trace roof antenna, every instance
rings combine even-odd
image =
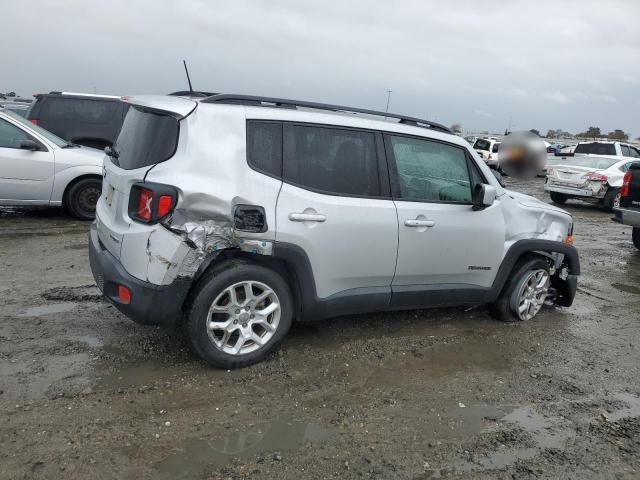
[[[186,61],[187,60],[183,60],[183,62],[187,78],[189,86],[190,97],[191,96],[193,96],[193,91],[191,82],[187,66]]]

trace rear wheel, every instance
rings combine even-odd
[[[550,192],[550,196],[553,203],[562,204],[563,204],[567,201],[568,197],[565,195],[561,193],[555,192]]]
[[[187,312],[186,324],[188,336],[195,351],[212,366],[223,368],[236,368],[250,365],[261,361],[278,346],[290,328],[293,315],[293,303],[289,287],[280,275],[266,267],[243,261],[233,261],[213,270],[203,278],[196,288]]]
[[[608,210],[612,210],[614,208],[618,208],[620,205],[621,195],[619,189],[615,188],[610,188],[606,193],[603,202],[604,207]]]
[[[65,200],[65,204],[70,213],[75,217],[82,220],[92,220],[95,216],[96,204],[101,194],[102,183],[99,179],[93,178],[85,178],[74,183],[68,190]]]
[[[632,237],[633,243],[636,248],[640,250],[640,227],[634,227],[632,233]]]
[[[491,307],[490,312],[494,318],[504,321],[523,321],[530,320],[538,314],[547,297],[550,284],[549,264],[542,258],[530,258],[522,260],[518,263],[498,299]]]

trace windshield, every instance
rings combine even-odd
[[[126,115],[122,128],[113,148],[117,157],[110,157],[113,163],[124,169],[130,170],[152,165],[165,161],[173,156],[177,147],[179,128],[179,121],[171,115],[146,110],[133,106]]]
[[[616,155],[615,145],[611,143],[602,143],[595,142],[591,143],[586,143],[577,145],[574,154],[585,154],[608,155]]]
[[[563,159],[562,165],[573,166],[591,168],[601,170],[610,168],[610,167],[621,160],[601,157],[573,157],[568,161],[566,161],[570,159]]]
[[[61,147],[67,146],[70,143],[49,131],[32,123],[20,115],[14,112],[5,109],[4,112],[6,114],[16,121],[24,126],[28,129],[40,135],[56,145],[56,146]]]
[[[475,143],[473,148],[475,149],[484,150],[489,150],[491,144],[488,140],[482,139],[478,139]]]

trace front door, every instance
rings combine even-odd
[[[40,203],[45,204],[49,202],[53,185],[54,171],[54,154],[45,146],[21,128],[0,117],[0,200],[9,203]],[[22,149],[21,145],[24,140],[34,140],[39,147],[37,151]]]
[[[491,285],[501,261],[505,240],[505,227],[499,199],[490,207],[480,210],[474,210],[471,201],[472,185],[483,181],[481,174],[463,147],[428,139],[396,135],[389,135],[384,138],[390,165],[393,193],[398,212],[399,232],[398,258],[393,287],[412,287],[414,292],[437,289],[441,290],[486,287]]]

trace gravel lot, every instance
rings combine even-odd
[[[576,221],[575,233],[583,268],[575,305],[567,309],[545,309],[533,322],[502,324],[490,319],[482,309],[447,309],[344,317],[312,325],[295,326],[278,353],[260,365],[230,372],[210,369],[191,353],[179,335],[136,325],[100,299],[89,270],[86,243],[88,224],[75,221],[59,210],[0,209],[0,479],[242,478],[263,479],[341,478],[417,479],[440,478],[637,478],[640,467],[640,253],[632,247],[630,228],[610,222],[610,214],[586,204],[567,203]],[[546,199],[540,178],[529,182],[508,182],[510,187]]]

